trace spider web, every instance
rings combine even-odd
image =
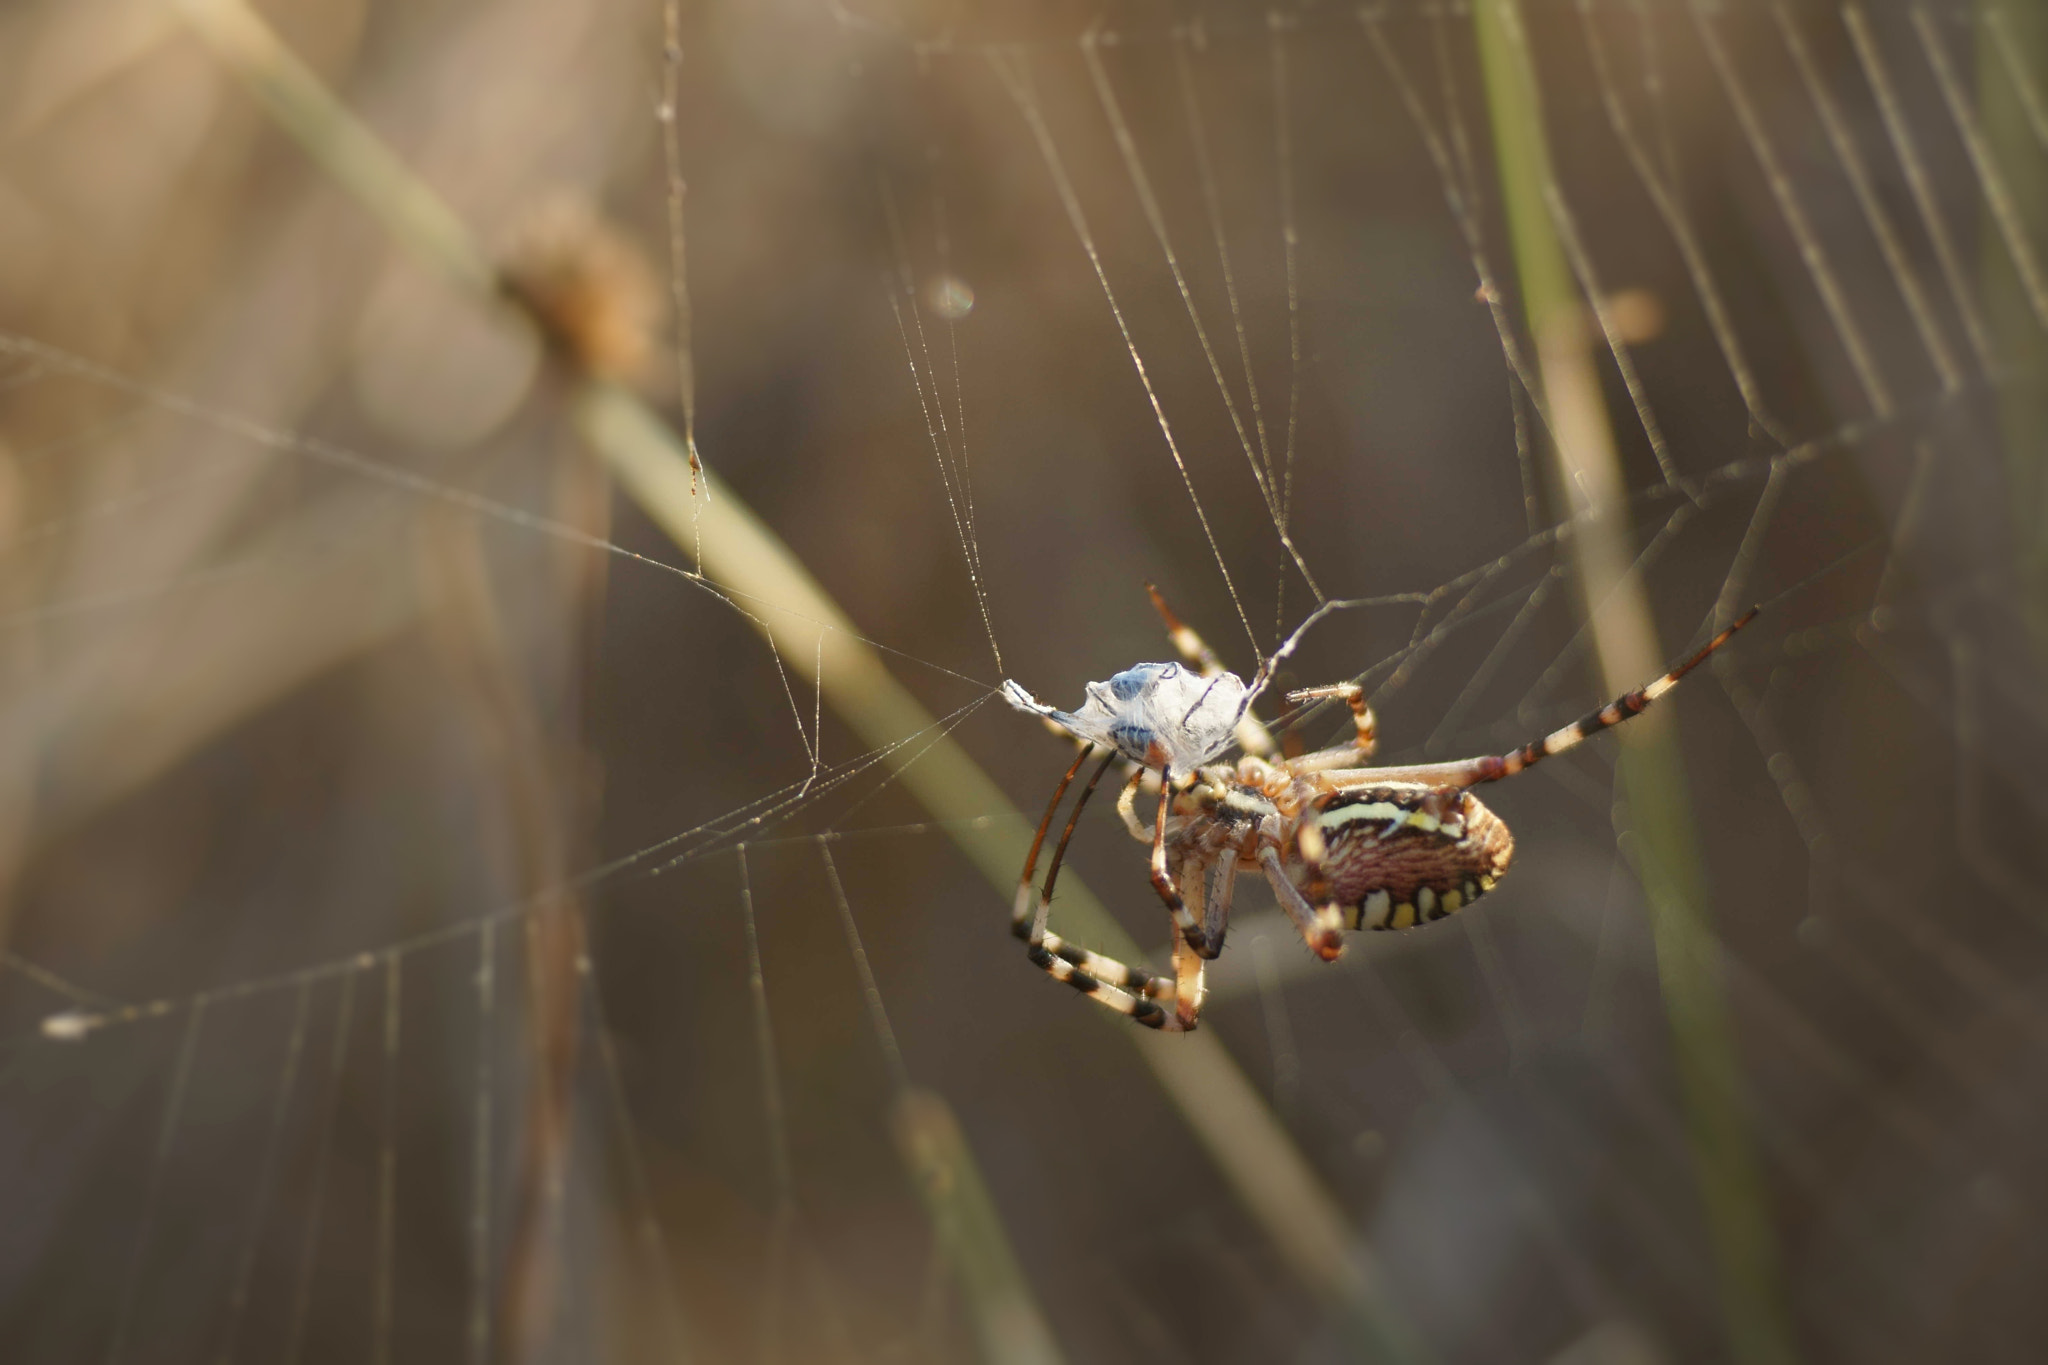
[[[1165,647],[1141,586],[1150,580],[1244,673],[1319,602],[1356,599],[1304,643],[1292,682],[1366,681],[1390,763],[1506,749],[1606,699],[1577,577],[1590,518],[1544,454],[1567,412],[1526,323],[1476,15],[1458,7],[1049,16],[524,4],[476,14],[277,9],[286,38],[473,223],[504,221],[566,182],[613,204],[672,271],[678,426],[804,560],[935,719],[876,748],[834,719],[815,655],[764,643],[759,623],[801,608],[749,595],[611,495],[537,361],[403,260],[169,21],[115,5],[97,30],[53,5],[15,14],[0,390],[8,596],[0,1128],[8,1155],[0,1333],[9,1360],[1333,1357],[1364,1349],[1200,1127],[1158,1087],[1164,1064],[1031,972],[947,833],[1001,813],[920,807],[897,770],[957,740],[1033,814],[1063,751],[991,699],[1006,674],[1051,700]],[[1756,600],[1766,614],[1660,709],[1676,716],[1713,933],[1697,972],[1725,1000],[1754,1189],[1705,1186],[1611,740],[1552,761],[1487,797],[1517,831],[1515,873],[1480,906],[1423,934],[1363,936],[1326,968],[1247,890],[1204,1017],[1340,1213],[1358,1273],[1400,1306],[1400,1352],[1426,1359],[1692,1360],[1751,1346],[1712,1229],[1729,1200],[1759,1205],[1789,1356],[1996,1359],[2037,1352],[2043,944],[2040,461],[2048,125],[2019,7],[1603,4],[1524,7],[1554,173],[1537,191],[1581,304],[1578,347],[1614,432],[1627,570],[1672,658]],[[1137,849],[1102,815],[1076,838],[1074,865],[1143,945],[1164,941]],[[1349,722],[1308,715],[1310,745]]]

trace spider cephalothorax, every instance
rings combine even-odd
[[[1026,859],[1013,909],[1013,928],[1042,970],[1143,1024],[1176,1032],[1195,1028],[1201,1008],[1204,962],[1221,952],[1236,875],[1242,870],[1261,873],[1309,947],[1327,961],[1343,953],[1343,929],[1407,929],[1455,913],[1494,887],[1511,862],[1514,845],[1510,830],[1468,788],[1510,776],[1644,710],[1755,617],[1753,608],[1674,670],[1570,725],[1509,754],[1403,767],[1369,768],[1376,723],[1359,685],[1342,684],[1290,693],[1290,700],[1342,699],[1353,712],[1355,734],[1348,744],[1283,759],[1250,708],[1318,613],[1267,659],[1249,684],[1225,670],[1194,632],[1177,620],[1155,590],[1153,597],[1186,664],[1145,662],[1088,687],[1084,705],[1070,713],[1042,704],[1015,682],[1004,682],[1005,699],[1084,742],[1054,794]],[[1110,764],[1120,757],[1133,768],[1117,806],[1131,836],[1151,846],[1151,881],[1175,922],[1174,977],[1153,977],[1067,942],[1046,928],[1053,886],[1079,816]],[[1034,902],[1033,877],[1046,834],[1067,790],[1091,752],[1103,755],[1075,804]],[[1134,800],[1149,778],[1161,796],[1150,830],[1137,817]],[[1215,761],[1234,743],[1244,752],[1234,764]]]

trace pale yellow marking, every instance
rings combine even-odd
[[[1415,898],[1418,921],[1427,917],[1437,904],[1437,896],[1432,888],[1425,886],[1418,889]]]
[[[1441,823],[1438,818],[1424,811],[1418,810],[1409,813],[1406,820],[1408,826],[1431,832],[1437,831]]]
[[[1077,952],[1083,959],[1080,964],[1067,964],[1105,984],[1122,989],[1127,989],[1144,983],[1146,978],[1123,963],[1068,943],[1057,935],[1048,931],[1041,941],[1046,950],[1062,961],[1066,961],[1064,954],[1069,951]]]
[[[1350,805],[1320,812],[1315,820],[1318,826],[1339,826],[1355,822],[1401,821],[1408,814],[1401,807],[1392,803],[1373,802]]]
[[[1096,989],[1086,993],[1093,999],[1121,1013],[1129,1015],[1137,1013],[1140,1003],[1138,999],[1120,987],[1103,983],[1098,980]],[[1075,967],[1058,956],[1049,957],[1046,969],[1057,981],[1068,983],[1080,975]]]
[[[1385,928],[1392,907],[1391,898],[1386,889],[1372,891],[1363,902],[1364,915],[1369,928]]]
[[[1442,898],[1442,906],[1447,914],[1454,914],[1462,908],[1465,902],[1463,894],[1457,890],[1445,892]]]
[[[1299,831],[1298,842],[1302,858],[1312,865],[1320,865],[1327,856],[1327,841],[1319,828],[1313,824],[1303,824]]]

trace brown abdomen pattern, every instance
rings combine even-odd
[[[1466,789],[1397,783],[1348,790],[1323,798],[1311,815],[1325,844],[1320,887],[1303,889],[1313,897],[1319,893],[1344,908],[1346,927],[1357,929],[1405,929],[1453,914],[1493,887],[1512,861],[1513,839],[1505,824]]]

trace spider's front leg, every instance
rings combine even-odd
[[[1154,585],[1147,583],[1146,589],[1154,607],[1162,619],[1170,640],[1185,663],[1192,667],[1204,678],[1215,678],[1226,672],[1219,658],[1197,633],[1177,616]],[[1244,753],[1265,757],[1275,755],[1277,747],[1270,732],[1249,708],[1238,721],[1234,735]]]
[[[1376,742],[1376,718],[1366,699],[1364,690],[1358,683],[1343,683],[1289,692],[1288,700],[1293,703],[1334,698],[1344,700],[1352,713],[1356,733],[1351,743],[1322,750],[1292,760],[1287,766],[1296,774],[1341,768],[1362,763],[1372,755]]]
[[[1161,770],[1162,791],[1155,821],[1150,861],[1150,876],[1153,887],[1168,909],[1181,940],[1201,959],[1214,959],[1221,951],[1221,934],[1211,937],[1202,921],[1188,905],[1179,881],[1169,866],[1165,839],[1167,818],[1173,795],[1170,771]],[[1198,888],[1193,892],[1198,906],[1203,896]]]
[[[1152,977],[1117,960],[1070,943],[1047,928],[1051,898],[1064,857],[1086,803],[1116,755],[1107,752],[1081,793],[1055,848],[1044,884],[1032,904],[1032,877],[1039,852],[1063,796],[1090,751],[1084,750],[1064,775],[1035,834],[1020,880],[1013,911],[1013,933],[1025,942],[1030,960],[1049,975],[1138,1023],[1167,1031],[1184,1031],[1194,1028],[1203,986],[1199,960],[1191,974],[1183,969],[1176,951],[1176,979]],[[1170,1015],[1158,1001],[1173,998],[1177,1007]]]
[[[1049,930],[1034,941],[1027,940],[1027,954],[1031,961],[1054,978],[1140,1024],[1172,1033],[1194,1029],[1202,988],[1199,959],[1192,979],[1192,1014],[1183,1002],[1176,980],[1148,976],[1116,960],[1068,943]],[[1176,1001],[1175,1013],[1169,1015],[1159,1002],[1170,997]]]
[[[1134,840],[1149,845],[1152,839],[1151,833],[1137,815],[1135,803],[1140,790],[1147,785],[1145,779],[1150,777],[1156,785],[1157,777],[1148,769],[1141,768],[1134,771],[1119,795],[1117,811],[1127,831]],[[1164,796],[1164,788],[1159,791]]]

